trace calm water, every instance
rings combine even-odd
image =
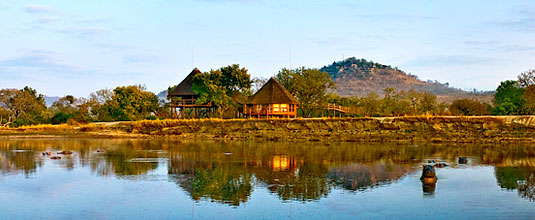
[[[0,140],[0,219],[275,219],[531,219],[535,218],[535,146],[499,145],[482,146],[478,145],[396,145],[341,143],[326,145],[319,143],[190,142],[185,143],[160,141],[62,139],[41,140]],[[434,185],[423,185],[420,179],[422,165],[433,159],[445,162],[451,166],[435,169],[439,181]],[[62,160],[51,160],[61,150],[73,151],[73,155],[60,155]],[[468,164],[458,164],[458,156],[468,156]],[[52,151],[52,156],[42,156],[43,151]]]

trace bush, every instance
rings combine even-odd
[[[73,114],[68,114],[61,112],[57,112],[50,120],[50,122],[53,124],[59,124],[66,123],[75,115]]]
[[[487,115],[489,114],[489,110],[491,107],[489,104],[481,102],[476,100],[468,99],[458,99],[453,101],[451,105],[449,107],[450,112],[454,115],[464,115],[468,116],[477,115]]]

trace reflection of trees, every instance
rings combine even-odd
[[[252,190],[252,185],[251,183],[252,175],[248,168],[250,165],[240,159],[244,155],[227,155],[219,150],[213,149],[207,149],[204,145],[196,144],[189,144],[182,147],[170,150],[169,168],[168,171],[173,178],[193,199],[198,201],[203,198],[208,198],[214,201],[234,205],[238,205],[248,200]]]
[[[512,190],[517,189],[520,196],[531,201],[535,201],[535,168],[531,167],[495,167],[495,173],[498,183],[501,187],[505,189]]]
[[[0,173],[15,173],[22,172],[27,175],[34,173],[38,167],[42,166],[42,161],[35,158],[35,152],[28,148],[29,151],[15,151],[23,148],[16,144],[10,143],[4,143],[0,142]]]
[[[266,181],[272,186],[269,187],[272,192],[276,192],[281,199],[286,200],[294,200],[307,201],[316,200],[321,198],[327,196],[330,191],[330,186],[327,182],[325,176],[328,170],[326,167],[319,164],[304,163],[299,169],[296,175],[287,175],[286,178],[276,180],[271,183],[272,179]]]
[[[338,166],[332,169],[329,174],[328,177],[333,183],[349,190],[361,190],[380,185],[388,184],[402,177],[413,170],[412,166],[405,165],[385,164],[375,164],[369,165],[353,163],[342,166]]]
[[[229,142],[175,142],[152,140],[110,140],[74,139],[47,139],[43,140],[0,140],[0,173],[21,173],[30,174],[45,163],[54,163],[65,169],[73,169],[78,166],[86,167],[98,175],[134,178],[140,178],[157,167],[159,163],[149,163],[127,162],[135,158],[168,158],[168,175],[195,200],[210,199],[217,202],[238,205],[248,200],[254,183],[259,183],[281,199],[307,201],[320,199],[328,195],[334,187],[355,191],[371,188],[395,181],[419,168],[418,164],[429,158],[438,158],[442,160],[457,161],[457,156],[467,156],[471,158],[470,164],[487,164],[496,166],[496,177],[501,187],[519,191],[520,195],[529,199],[533,199],[535,160],[535,148],[510,145],[499,146],[485,145],[459,145],[454,147],[447,145],[425,145],[415,146],[343,143],[324,145],[320,143],[285,143],[271,142],[267,143]],[[39,154],[44,151],[56,152],[62,150],[69,150],[76,153],[53,162]],[[104,149],[106,153],[94,153],[98,149]],[[26,152],[20,151],[15,152],[16,149],[31,150]]]
[[[531,173],[527,178],[525,182],[524,182],[519,186],[518,191],[520,196],[529,200],[530,201],[534,201],[535,199],[535,178],[534,173]]]
[[[183,183],[186,189],[191,189],[190,193],[194,200],[198,200],[203,197],[208,197],[213,200],[234,205],[238,205],[241,203],[246,202],[252,191],[251,178],[252,175],[242,170],[229,169],[229,167],[216,167],[210,170],[198,168],[195,172],[193,176]]]
[[[102,140],[77,139],[44,139],[40,140],[6,140],[0,141],[0,168],[2,173],[15,173],[21,170],[28,174],[34,172],[36,168],[42,165],[48,157],[42,156],[40,152],[49,151],[54,153],[58,151],[65,150],[73,151],[74,155],[59,155],[63,159],[52,161],[65,169],[73,169],[78,165],[90,167],[92,171],[96,172],[100,175],[114,175],[121,176],[128,175],[130,176],[143,174],[157,167],[157,163],[126,163],[127,160],[140,157],[160,157],[157,153],[146,150],[157,149],[165,149],[169,146],[159,141]],[[107,152],[103,154],[95,154],[96,149],[105,149]],[[22,152],[14,152],[15,149],[29,150]]]

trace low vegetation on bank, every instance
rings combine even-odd
[[[257,140],[318,141],[396,142],[415,142],[490,143],[534,142],[535,128],[535,117],[530,116],[429,116],[377,117],[343,118],[260,119],[191,119],[169,120],[151,120],[99,123],[94,123],[82,125],[46,125],[24,126],[16,128],[0,128],[0,137],[12,137],[30,135],[61,137],[100,137],[123,138],[156,138],[189,139]]]

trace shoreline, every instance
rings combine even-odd
[[[405,116],[401,117],[373,117],[351,118],[271,119],[197,119],[114,122],[101,122],[82,125],[40,125],[17,128],[0,128],[0,139],[30,138],[119,138],[189,140],[266,140],[323,142],[324,141],[361,142],[442,143],[535,143],[535,116]]]

